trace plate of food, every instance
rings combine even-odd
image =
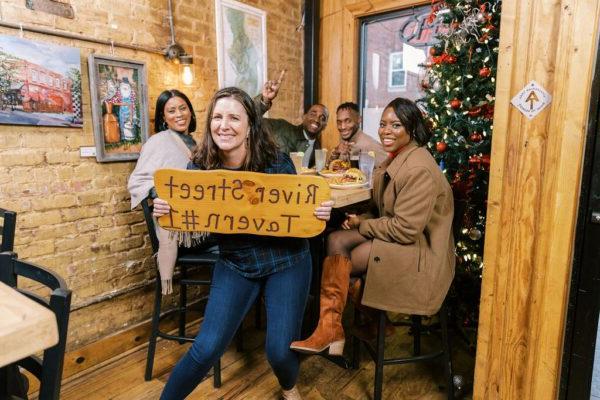
[[[330,170],[326,169],[322,169],[324,170],[319,171],[319,175],[320,175],[326,178],[334,178],[341,177],[343,176],[343,172],[334,172]]]
[[[315,168],[313,168],[301,167],[299,174],[302,175],[316,175],[317,173]]]
[[[340,177],[332,178],[330,182],[329,181],[329,186],[334,189],[355,189],[364,187],[368,185],[365,175],[357,168],[350,168]]]
[[[350,168],[350,162],[343,160],[337,159],[331,161],[327,169],[324,169],[319,172],[320,175],[326,178],[334,178],[343,177],[344,173]]]

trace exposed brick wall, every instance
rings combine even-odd
[[[148,318],[151,310],[151,290],[143,284],[154,277],[154,267],[142,213],[138,210],[130,212],[126,181],[136,162],[99,163],[93,158],[80,158],[79,146],[94,146],[90,104],[87,57],[91,52],[110,56],[110,47],[87,42],[25,32],[25,38],[76,47],[81,50],[84,123],[83,129],[24,126],[0,126],[0,207],[18,211],[16,247],[19,256],[52,269],[64,277],[73,291],[73,308],[69,330],[69,350]],[[26,9],[24,0],[0,1],[1,20],[92,36],[97,38],[157,48],[164,48],[169,40],[166,0],[69,0],[75,11],[75,20],[67,19]],[[246,3],[267,11],[268,37],[268,73],[274,77],[282,67],[288,70],[286,81],[270,115],[299,122],[302,112],[303,72],[302,68],[303,34],[294,31],[301,18],[301,0],[247,0]],[[207,102],[218,85],[213,0],[174,0],[174,16],[177,40],[188,52],[193,52],[196,69],[196,87],[181,89],[191,97],[199,122],[199,130],[203,129]],[[178,68],[158,54],[115,48],[114,56],[145,62],[148,70],[149,112],[153,126],[154,104],[159,93],[176,80]],[[17,30],[0,28],[0,34],[19,35]],[[108,299],[112,293],[128,292]]]

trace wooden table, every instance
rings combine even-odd
[[[334,208],[340,208],[367,200],[371,199],[371,189],[367,188],[361,188],[357,189],[331,189],[331,198],[335,201]]]
[[[58,334],[56,318],[53,312],[30,299],[0,281],[0,367],[4,366],[24,358],[58,343]]]

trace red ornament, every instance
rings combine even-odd
[[[421,83],[421,88],[424,89],[429,89],[430,87],[429,82],[426,80],[422,80]]]
[[[478,132],[473,132],[470,136],[470,140],[475,143],[479,143],[482,139],[482,134],[481,134]]]
[[[490,154],[485,154],[487,155],[477,156],[474,155],[469,158],[469,163],[472,169],[480,169],[484,170],[489,171],[490,165]]]
[[[485,104],[483,107],[483,117],[489,120],[493,119],[494,113],[494,106],[493,106],[489,104]]]
[[[437,52],[436,48],[432,46],[429,50],[429,54],[432,56],[436,56]]]
[[[447,56],[445,61],[450,64],[453,64],[457,62],[457,58],[455,56],[449,55]]]
[[[459,99],[455,98],[450,101],[450,106],[455,110],[460,108],[462,104],[462,103]]]
[[[442,153],[446,152],[447,148],[447,144],[445,142],[441,141],[436,143],[436,148],[437,152]]]
[[[489,77],[491,73],[491,69],[488,67],[484,67],[479,70],[479,76],[485,78]]]
[[[482,113],[480,112],[482,111],[481,107],[476,107],[469,110],[468,111],[468,115],[471,117],[475,117]]]

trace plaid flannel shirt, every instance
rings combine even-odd
[[[290,268],[306,257],[310,257],[308,239],[289,237],[276,237],[245,234],[212,234],[217,240],[219,247],[219,258],[218,263],[224,264],[246,278],[259,278]],[[262,172],[269,174],[288,174],[295,175],[296,171],[289,156],[283,153],[278,153],[277,160]],[[187,169],[198,169],[197,165],[189,165]]]

